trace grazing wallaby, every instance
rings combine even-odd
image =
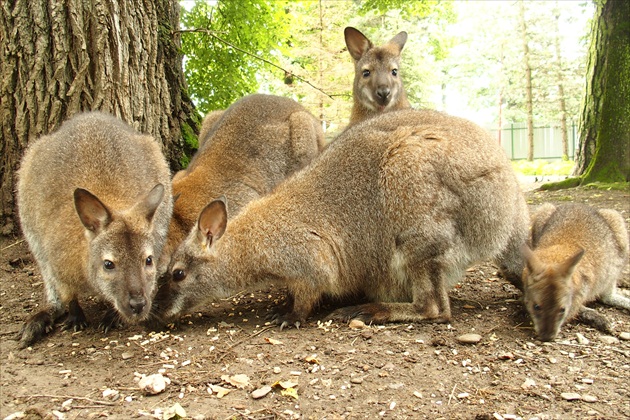
[[[558,206],[543,204],[533,216],[531,238],[533,250],[524,244],[522,250],[526,263],[523,274],[524,292],[524,304],[532,319],[538,337],[545,342],[554,340],[563,324],[577,317],[603,331],[610,334],[611,326],[604,316],[583,305],[596,300],[612,306],[630,309],[630,298],[618,294],[616,284],[628,260],[629,245],[627,228],[621,215],[613,210],[604,209],[598,210],[583,204],[567,204]]]
[[[111,306],[101,324],[106,331],[121,320],[138,321],[148,316],[156,288],[156,265],[164,243],[172,210],[170,172],[159,145],[151,136],[141,134],[114,117],[96,112],[80,114],[65,122],[58,131],[37,140],[26,151],[19,172],[17,199],[22,231],[39,266],[44,282],[46,305],[26,322],[19,335],[19,345],[23,348],[33,344],[49,331],[68,305],[69,315],[62,328],[80,330],[88,324],[78,301],[81,295],[95,293]]]
[[[287,287],[293,298],[292,312],[276,319],[281,326],[303,323],[323,296],[341,297],[364,292],[374,303],[338,309],[332,316],[345,320],[357,317],[370,322],[412,322],[424,320],[447,321],[451,317],[448,290],[461,279],[469,265],[494,257],[510,277],[518,279],[524,269],[519,246],[526,240],[529,224],[527,207],[510,164],[501,148],[483,129],[468,121],[433,111],[401,110],[377,116],[347,129],[309,166],[278,186],[271,194],[251,202],[236,216],[228,221],[231,205],[229,199],[214,200],[201,212],[195,229],[173,256],[169,267],[172,289],[162,313],[169,318],[213,300],[244,290],[256,290],[268,282]]]
[[[349,125],[355,124],[366,119],[385,112],[399,109],[410,108],[403,86],[400,74],[400,55],[407,38],[407,33],[402,31],[387,43],[379,47],[374,47],[371,41],[355,28],[347,26],[344,31],[346,46],[355,63],[355,74],[353,88],[353,107],[351,113]]]
[[[268,193],[278,184],[294,172],[305,166],[318,155],[323,146],[323,133],[319,122],[302,106],[291,99],[272,95],[254,94],[241,99],[228,108],[214,125],[206,140],[190,162],[185,175],[173,180],[173,194],[178,197],[175,203],[166,246],[159,266],[161,272],[165,271],[173,251],[185,238],[194,226],[200,211],[210,201],[223,193],[231,201],[231,215],[235,214],[248,202]]]

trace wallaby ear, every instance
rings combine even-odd
[[[344,36],[347,48],[350,54],[355,61],[358,61],[367,51],[373,47],[373,45],[369,39],[359,31],[352,27],[346,27],[344,31]]]
[[[545,268],[541,262],[536,256],[526,243],[523,243],[520,248],[521,254],[525,262],[527,268],[532,275],[541,273]]]
[[[197,229],[197,238],[204,247],[210,248],[214,242],[218,240],[222,236],[226,229],[227,223],[227,206],[225,196],[221,196],[207,205],[201,212],[198,220]]]
[[[145,216],[148,221],[152,220],[155,213],[164,196],[165,188],[161,183],[157,183],[153,188],[145,197],[142,201],[137,204],[136,205],[134,210]]]
[[[75,208],[82,223],[86,229],[97,234],[101,232],[111,221],[111,213],[107,207],[94,195],[85,189],[77,188],[74,192],[74,198]]]
[[[402,31],[389,41],[389,44],[392,44],[398,47],[398,53],[400,54],[406,42],[407,38],[407,32],[403,31]]]
[[[180,198],[181,194],[181,192],[179,192],[174,196],[173,197],[173,203],[174,205],[179,198]]]
[[[581,247],[574,255],[568,258],[562,263],[558,264],[557,268],[558,272],[563,274],[564,276],[569,277],[571,276],[575,268],[583,256],[585,251]]]

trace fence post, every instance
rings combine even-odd
[[[510,129],[511,147],[511,160],[513,160],[515,159],[514,152],[514,125],[512,122],[510,125]]]

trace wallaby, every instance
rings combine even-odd
[[[32,142],[21,161],[18,177],[17,200],[22,230],[42,274],[46,301],[44,307],[29,319],[19,333],[19,346],[23,348],[31,345],[52,329],[67,307],[69,314],[62,328],[80,330],[88,324],[78,300],[84,294],[96,294],[111,305],[100,326],[107,331],[121,320],[132,321],[144,320],[148,316],[156,288],[156,265],[166,238],[172,207],[170,172],[159,145],[152,137],[137,132],[117,118],[98,112],[78,114],[64,123],[57,131]]]
[[[524,292],[524,304],[533,321],[536,333],[542,341],[554,341],[563,324],[577,317],[604,332],[611,333],[611,326],[607,319],[596,311],[583,305],[596,300],[606,304],[630,310],[630,298],[623,296],[617,292],[617,283],[627,263],[629,249],[628,232],[622,216],[614,210],[604,209],[598,210],[583,204],[567,204],[556,206],[548,203],[541,206],[532,217],[531,239],[533,250],[524,244],[522,250],[526,265],[523,272]]]
[[[520,246],[526,239],[529,226],[528,210],[511,165],[500,146],[481,128],[466,120],[433,111],[401,110],[377,116],[347,129],[310,165],[281,184],[270,194],[252,202],[228,222],[231,206],[230,198],[211,201],[200,214],[195,228],[172,257],[169,269],[171,292],[163,308],[163,316],[168,319],[212,301],[245,290],[258,290],[267,281],[288,289],[293,299],[292,311],[275,319],[280,326],[298,325],[308,317],[323,296],[340,297],[364,293],[373,303],[337,309],[331,316],[337,319],[359,318],[367,322],[412,322],[425,320],[446,321],[451,317],[448,290],[464,276],[466,268],[479,261],[495,258],[510,278],[520,278],[523,268]]]
[[[227,109],[209,132],[208,137],[190,162],[185,175],[173,180],[173,194],[178,197],[175,203],[166,246],[159,266],[161,272],[165,271],[173,251],[185,238],[194,226],[200,211],[210,201],[223,193],[229,198],[233,216],[247,203],[268,193],[278,184],[294,172],[305,166],[318,155],[323,146],[323,132],[317,119],[302,106],[291,99],[272,95],[254,94],[239,100]]]
[[[355,74],[353,88],[353,105],[349,122],[350,126],[381,113],[399,109],[410,108],[402,82],[400,71],[400,55],[407,39],[407,33],[403,31],[398,34],[387,43],[379,47],[375,47],[369,39],[354,27],[346,27],[344,31],[346,45],[355,65]]]

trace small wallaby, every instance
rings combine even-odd
[[[173,180],[173,194],[178,197],[175,203],[166,246],[159,266],[161,272],[165,272],[172,252],[185,238],[194,226],[200,211],[210,201],[223,193],[229,198],[231,205],[231,215],[236,214],[248,202],[268,193],[278,184],[294,172],[310,163],[319,153],[323,146],[323,132],[317,119],[302,106],[291,99],[272,95],[254,94],[240,99],[226,110],[208,133],[207,138],[191,161],[184,175]]]
[[[369,39],[354,27],[346,27],[344,31],[346,45],[355,65],[355,74],[353,88],[353,105],[350,118],[349,126],[382,113],[399,109],[410,108],[402,82],[400,71],[400,55],[407,39],[407,33],[403,31],[398,34],[387,43],[379,47],[375,47]]]
[[[359,318],[367,322],[412,322],[425,320],[448,321],[451,315],[448,292],[472,264],[494,257],[509,277],[519,279],[523,269],[520,246],[526,239],[529,226],[528,210],[510,163],[499,145],[483,129],[468,121],[433,111],[401,110],[380,115],[347,129],[310,165],[281,184],[270,194],[250,203],[237,215],[228,221],[231,208],[229,198],[212,201],[200,214],[195,228],[172,257],[169,269],[171,292],[162,310],[165,318],[171,318],[211,301],[245,290],[259,290],[267,281],[288,289],[293,299],[292,311],[276,319],[282,327],[303,322],[312,312],[323,296],[341,297],[363,293],[375,303],[338,309],[331,317],[345,320]]]
[[[19,346],[23,348],[31,345],[52,329],[56,320],[61,317],[67,305],[69,314],[62,328],[78,330],[86,327],[87,321],[78,299],[86,294],[96,294],[111,305],[100,326],[107,330],[122,320],[134,322],[145,319],[148,315],[156,289],[157,262],[166,238],[172,207],[170,172],[159,145],[152,137],[137,132],[117,118],[97,112],[78,114],[64,123],[57,131],[32,142],[22,160],[18,175],[17,201],[22,230],[42,274],[46,301],[43,308],[31,316],[19,333]]]
[[[630,298],[618,294],[617,283],[627,263],[629,249],[628,232],[622,216],[614,210],[604,209],[598,210],[583,204],[566,204],[558,206],[548,203],[541,206],[532,217],[531,241],[533,250],[523,244],[522,251],[526,264],[523,274],[524,292],[524,304],[533,321],[536,333],[542,341],[554,341],[563,324],[576,317],[607,333],[612,333],[609,321],[595,310],[585,307],[587,303],[598,300],[605,304],[630,310]]]

